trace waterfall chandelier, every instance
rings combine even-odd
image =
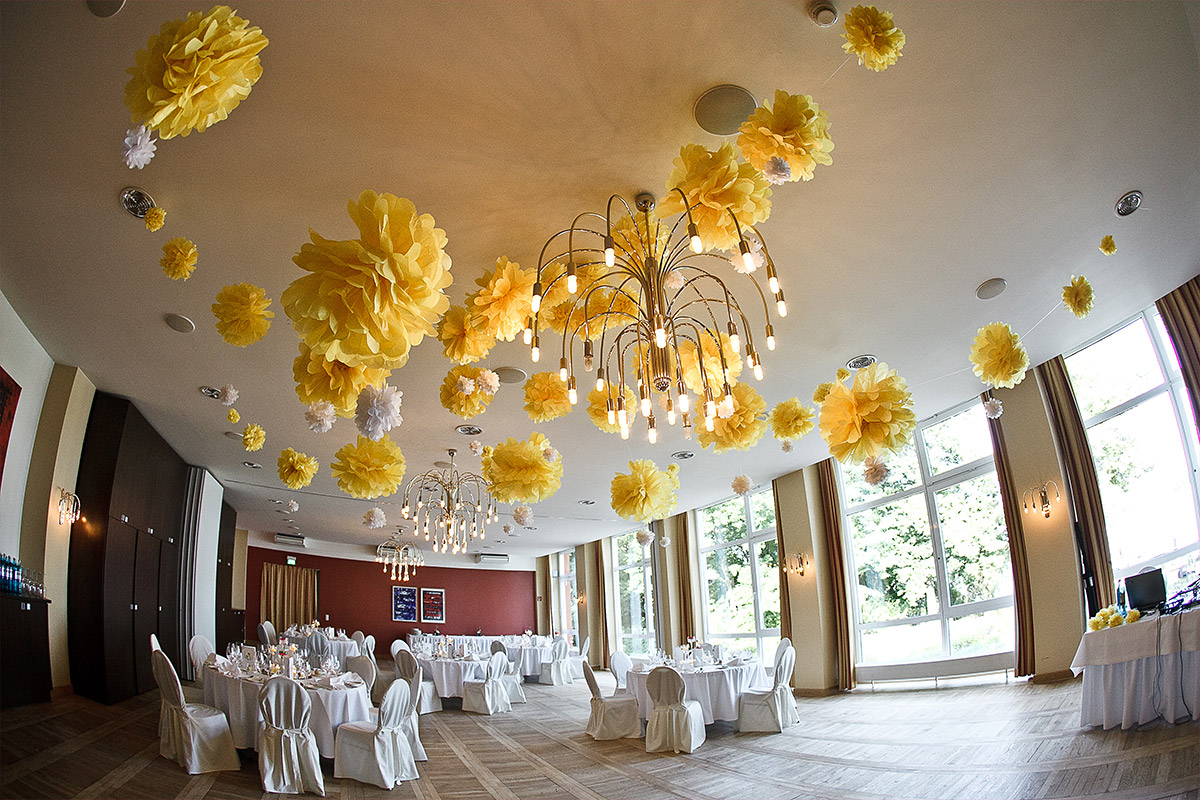
[[[418,567],[424,566],[424,557],[422,549],[416,543],[400,541],[401,532],[399,528],[392,538],[378,545],[375,562],[383,564],[383,570],[386,575],[390,571],[390,580],[395,581],[408,582],[411,577],[415,577]]]
[[[597,367],[595,389],[606,392],[608,424],[619,425],[623,440],[629,437],[629,418],[624,392],[627,370],[634,377],[650,444],[658,439],[652,394],[656,392],[672,426],[679,411],[686,439],[692,437],[692,402],[684,380],[680,344],[691,341],[698,367],[700,385],[696,400],[709,432],[719,409],[726,415],[734,411],[730,372],[721,337],[726,334],[729,350],[741,353],[744,335],[746,363],[758,381],[764,374],[750,321],[723,277],[707,268],[715,258],[725,270],[731,268],[729,254],[705,248],[683,191],[674,188],[684,199],[684,210],[667,230],[665,222],[652,215],[656,200],[649,192],[636,194],[635,203],[642,220],[618,194],[609,198],[606,216],[593,212],[580,213],[569,228],[552,235],[541,251],[533,294],[532,317],[523,334],[533,362],[540,361],[539,328],[543,298],[564,281],[570,304],[563,332],[559,377],[567,385],[570,403],[578,403],[575,373],[575,342],[580,339],[585,373]],[[752,283],[762,304],[766,350],[774,350],[776,342],[766,297],[754,273],[763,265],[779,317],[787,316],[787,308],[774,264],[756,227],[742,226],[729,208],[738,237],[740,272]],[[706,367],[705,345],[715,346],[720,366],[720,385]],[[629,215],[614,224],[612,215],[613,201],[619,201]],[[579,292],[580,272],[600,275]],[[589,217],[604,222],[603,232],[580,222]],[[584,246],[575,247],[574,234],[584,237]],[[547,258],[547,254],[562,247],[565,236],[566,250]]]
[[[411,518],[415,523],[413,535],[432,542],[433,552],[458,554],[466,551],[469,540],[485,538],[485,526],[497,519],[497,506],[490,493],[486,481],[477,473],[458,471],[454,464],[456,449],[449,449],[450,464],[446,467],[427,471],[409,480],[404,489],[404,505],[401,510],[402,517],[407,520]]]

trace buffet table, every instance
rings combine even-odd
[[[418,657],[417,661],[424,674],[432,680],[438,695],[442,697],[463,697],[463,681],[485,681],[487,662],[470,659],[459,659]]]
[[[338,660],[339,669],[346,670],[346,660],[351,657],[361,655],[359,646],[356,641],[343,635],[339,637],[327,636],[331,648],[331,652]],[[280,635],[280,641],[295,642],[299,649],[307,656],[310,652],[310,644],[312,640],[311,632],[306,634],[298,631],[287,631]]]
[[[550,637],[534,635],[527,640],[521,634],[492,636],[468,635],[458,635],[446,636],[435,634],[419,634],[411,633],[406,636],[406,640],[412,650],[431,649],[448,640],[454,648],[465,648],[469,651],[485,655],[490,654],[492,643],[498,641],[507,647],[524,645],[541,646],[548,646],[552,644]]]
[[[1085,633],[1071,666],[1075,674],[1084,673],[1081,724],[1109,729],[1119,726],[1128,729],[1161,718],[1173,723],[1200,718],[1200,609],[1194,609],[1181,614],[1149,617],[1134,623]]]
[[[537,677],[541,675],[542,664],[552,661],[552,648],[546,645],[540,646],[508,645],[506,649],[509,660],[517,664],[519,675],[527,677]]]
[[[712,666],[704,667],[694,672],[680,671],[685,688],[684,700],[697,700],[702,708],[705,725],[711,724],[716,720],[736,721],[738,717],[738,695],[752,688],[765,688],[769,686],[765,672],[757,661],[752,663],[726,667]],[[642,719],[647,719],[654,705],[646,688],[649,671],[641,672],[631,670],[626,677],[627,691],[638,699],[639,714]]]

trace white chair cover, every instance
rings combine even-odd
[[[402,639],[395,639],[390,646],[390,653],[394,663],[396,659],[397,653],[401,650],[407,650],[411,653],[411,649],[407,643]]]
[[[462,709],[466,711],[489,715],[512,711],[512,706],[507,691],[500,678],[510,669],[506,653],[493,653],[489,661],[485,681],[464,680],[462,684],[463,688]]]
[[[365,638],[365,634],[360,630],[356,630],[351,634],[350,638],[358,644],[361,651],[361,647]]]
[[[784,652],[790,647],[792,647],[792,643],[788,637],[782,637],[777,647],[773,660],[773,664],[776,668]]]
[[[520,665],[515,661],[507,661],[507,647],[499,640],[493,642],[491,648],[493,654],[499,653],[504,655],[507,662],[507,668],[500,679],[511,703],[527,703],[527,698],[523,688],[524,677],[520,672]]]
[[[646,752],[670,751],[690,753],[703,744],[706,738],[702,708],[696,700],[684,701],[685,688],[681,676],[669,667],[656,667],[647,678],[647,690],[653,702],[646,730]]]
[[[276,677],[268,680],[259,694],[259,707],[262,720],[258,736],[259,766],[264,791],[276,793],[298,793],[311,792],[324,796],[325,792],[316,739],[309,727],[311,712],[311,699],[297,682],[284,677]]]
[[[418,666],[415,673],[408,681],[409,689],[409,702],[403,725],[404,730],[414,757],[417,761],[427,761],[427,755],[419,736],[419,723],[418,698],[422,683],[422,669]]]
[[[334,776],[338,778],[348,778],[368,783],[390,790],[407,780],[417,780],[419,776],[408,739],[403,729],[405,714],[409,706],[409,685],[402,681],[395,681],[384,695],[375,724],[368,722],[344,723],[337,728],[335,748]]]
[[[366,635],[363,642],[360,645],[360,654],[369,658],[374,662],[376,661],[375,650],[376,638],[372,635]]]
[[[203,634],[196,634],[191,639],[188,646],[189,658],[193,667],[195,678],[195,683],[199,686],[203,687],[204,665],[206,660],[210,654],[216,654],[213,644]]]
[[[642,732],[637,698],[631,695],[622,695],[606,698],[602,695],[590,665],[584,663],[584,677],[592,694],[591,703],[591,714],[585,731],[596,740],[607,740],[625,738],[640,738]]]
[[[264,620],[262,625],[265,630],[268,639],[267,644],[274,645],[278,645],[278,635],[276,630],[270,620]]]
[[[417,709],[419,714],[438,712],[442,711],[442,703],[432,679],[426,679],[422,676],[419,685],[417,703]],[[413,675],[419,675],[421,670],[412,651],[399,648],[396,652],[396,659],[395,666],[398,679],[411,682]]]
[[[320,667],[325,658],[332,655],[332,647],[327,636],[319,631],[312,633],[308,640],[308,660],[310,665],[314,668]]]
[[[155,651],[161,651],[162,649],[158,639],[155,633],[150,633],[150,644],[152,652]]]
[[[491,641],[490,649],[490,653],[493,654],[500,652],[507,654],[507,646],[503,642],[498,639]]]
[[[770,691],[744,691],[739,697],[738,718],[734,728],[739,731],[782,732],[785,728],[799,722],[799,716],[789,684],[795,663],[795,649],[788,645],[784,650],[775,666],[774,685]]]
[[[184,703],[182,688],[173,666],[162,650],[152,651],[152,671],[162,697],[159,728],[161,756],[178,762],[189,774],[241,769],[226,716],[220,710],[207,705]]]
[[[610,668],[616,680],[616,688],[614,695],[625,693],[627,688],[626,683],[626,679],[629,671],[632,667],[632,661],[629,656],[619,649],[612,653],[610,657]]]
[[[541,664],[539,683],[553,685],[568,685],[573,683],[568,653],[569,647],[565,639],[559,638],[554,643],[551,649],[551,662]]]
[[[378,675],[376,666],[371,660],[364,656],[352,656],[346,660],[346,669],[359,675],[363,679],[367,686],[368,694],[370,694],[375,685]]]
[[[568,658],[570,665],[570,672],[573,680],[584,680],[583,665],[588,662],[590,642],[590,635],[583,640],[581,645],[579,654],[570,654]]]

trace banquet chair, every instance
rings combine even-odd
[[[738,697],[738,716],[734,730],[743,731],[781,732],[786,728],[800,721],[790,686],[790,681],[795,664],[796,650],[789,646],[784,650],[775,666],[774,686],[768,691],[744,691]]]
[[[788,647],[792,647],[792,643],[788,637],[782,637],[777,647],[773,660],[773,665],[777,668],[781,657]]]
[[[162,650],[160,643],[155,633],[150,633],[150,644],[152,652]]]
[[[419,714],[438,712],[442,711],[442,703],[432,679],[422,677],[417,692],[418,697],[417,708]],[[420,674],[421,669],[411,651],[402,649],[397,650],[396,671],[398,679],[411,682],[413,674]]]
[[[241,769],[227,719],[222,711],[210,706],[185,702],[177,673],[164,653],[159,650],[151,653],[153,675],[162,696],[159,727],[160,753],[163,757],[176,761],[190,774]]]
[[[507,646],[499,640],[493,640],[490,646],[490,653],[493,654],[500,652],[507,654]]]
[[[462,707],[463,711],[489,715],[513,711],[507,690],[501,679],[509,667],[508,655],[501,653],[493,653],[487,664],[484,681],[463,680],[462,684],[463,690]]]
[[[268,640],[268,644],[274,645],[278,645],[278,635],[273,623],[269,620],[263,620],[263,625],[267,634]]]
[[[602,695],[590,665],[584,663],[584,677],[591,693],[591,712],[586,730],[595,740],[608,740],[624,738],[640,738],[642,734],[638,700],[633,695],[619,695],[607,698]]]
[[[579,654],[570,654],[568,657],[572,679],[584,680],[583,665],[588,662],[590,641],[590,635],[583,640]]]
[[[351,634],[350,638],[359,646],[360,650],[364,641],[365,637],[364,633],[360,630],[356,630]]]
[[[610,657],[610,669],[616,680],[616,688],[613,695],[623,694],[627,692],[627,686],[626,682],[628,673],[632,666],[632,661],[630,657],[619,649],[614,651]]]
[[[390,646],[390,651],[393,661],[396,661],[397,653],[401,650],[406,650],[411,652],[411,649],[407,643],[407,642],[402,639],[395,639]]]
[[[281,676],[268,679],[259,694],[259,706],[262,722],[259,727],[257,744],[259,767],[264,791],[274,793],[298,793],[311,792],[324,796],[325,792],[316,739],[309,726],[311,715],[311,698],[298,682]]]
[[[197,634],[190,639],[188,647],[189,659],[193,667],[195,678],[195,682],[198,686],[203,687],[204,679],[204,665],[209,655],[215,654],[215,650],[211,641],[205,635]]]
[[[268,627],[269,623],[263,622],[258,624],[257,628],[257,632],[260,643],[263,646],[269,646],[272,644],[271,637],[268,632]]]
[[[419,665],[415,672],[408,682],[409,688],[409,700],[408,709],[402,726],[404,730],[414,757],[418,761],[427,761],[428,757],[419,736],[419,715],[417,707],[419,693],[422,680],[422,670]]]
[[[505,688],[509,700],[513,703],[527,703],[527,698],[523,688],[523,677],[519,671],[519,663],[515,661],[507,661],[507,646],[499,640],[494,640],[491,644],[490,650],[493,655],[498,653],[503,654],[507,662],[507,667],[500,679]]]
[[[684,700],[685,687],[681,675],[670,667],[655,667],[647,678],[647,690],[653,702],[646,730],[646,752],[662,752],[669,751],[691,753],[705,742],[706,737],[702,708],[697,700]]]
[[[573,683],[570,670],[570,664],[568,654],[568,645],[565,639],[559,638],[554,641],[551,650],[551,662],[541,664],[539,683],[553,685],[569,685]]]
[[[334,777],[349,778],[390,790],[406,781],[417,780],[419,776],[408,738],[402,726],[409,707],[409,684],[397,680],[387,690],[379,707],[376,721],[349,722],[338,725],[335,741]]]
[[[378,671],[374,662],[364,656],[352,656],[346,659],[345,666],[347,671],[355,673],[361,677],[365,683],[370,695],[377,681],[378,675]]]
[[[320,667],[324,659],[328,656],[332,655],[332,647],[327,636],[320,631],[316,631],[308,638],[308,660],[311,667],[316,668]]]

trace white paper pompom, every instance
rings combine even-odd
[[[636,539],[640,546],[644,546],[649,545],[654,539],[654,533],[653,533],[646,529],[641,529],[636,532]]]
[[[533,520],[533,511],[528,505],[520,505],[513,508],[512,513],[512,517],[515,523],[522,526],[528,526]]]
[[[1003,415],[1003,405],[1001,401],[995,398],[990,397],[983,402],[985,416],[989,419],[997,419]]]
[[[746,474],[735,476],[731,483],[731,487],[736,494],[744,496],[749,493],[753,485],[750,479]]]
[[[495,394],[498,390],[500,383],[498,374],[491,370],[485,369],[480,373],[477,379],[478,388],[486,395],[491,396]]]
[[[506,523],[502,526],[502,530],[505,535],[510,534],[513,530],[513,525]]]
[[[356,427],[362,435],[374,441],[379,441],[387,432],[401,424],[403,420],[400,411],[402,392],[386,383],[381,387],[367,386],[363,388],[358,397],[355,418]]]
[[[792,453],[794,446],[791,440],[784,440],[781,444],[781,448],[782,452],[787,453]]]
[[[141,169],[150,163],[156,152],[156,143],[148,129],[143,125],[127,131],[123,145],[123,156],[127,167]]]
[[[386,524],[386,517],[384,511],[378,507],[373,507],[364,514],[363,523],[366,527],[374,529],[383,528]]]
[[[660,547],[665,548],[670,546],[671,542],[671,538],[668,536],[664,536],[659,538],[659,543]]]
[[[321,400],[310,404],[304,414],[305,420],[310,430],[316,433],[325,433],[329,431],[336,420],[336,411],[333,405],[328,401]]]
[[[748,267],[740,250],[736,252],[730,259],[731,264],[736,271],[741,274],[749,274],[758,270],[765,262],[765,258],[761,244],[757,239],[747,239],[750,252],[751,263]]]
[[[677,269],[672,269],[663,281],[663,287],[665,291],[675,293],[685,285],[685,279],[681,271]]]
[[[223,405],[229,407],[235,404],[239,396],[238,390],[231,384],[225,384],[220,389],[218,398]]]
[[[471,395],[475,390],[476,386],[476,382],[472,379],[465,376],[459,376],[456,385],[457,390],[464,395]]]
[[[472,440],[469,445],[469,448],[472,454],[476,456],[480,456],[482,454],[484,447],[479,440]]]
[[[299,504],[293,500],[289,500],[285,505],[286,510],[290,513],[296,513],[299,509]]]
[[[763,172],[764,177],[772,184],[778,185],[789,181],[792,173],[790,165],[784,158],[776,156],[770,159],[765,166]]]
[[[882,459],[878,457],[868,457],[864,463],[864,471],[863,476],[865,481],[872,486],[876,486],[882,483],[887,477],[891,470]]]
[[[543,456],[548,463],[554,463],[558,460],[560,453],[553,447],[547,447],[543,452]]]

